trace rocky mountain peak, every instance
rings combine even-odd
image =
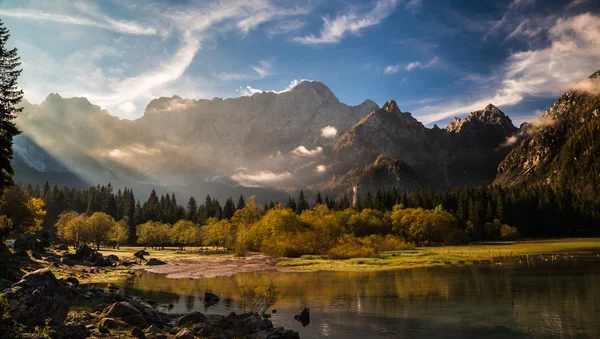
[[[597,71],[589,76],[590,79],[593,79],[600,78],[600,70]]]
[[[392,113],[401,113],[400,109],[399,109],[397,104],[394,100],[390,100],[386,102],[382,108],[384,111]]]
[[[303,80],[297,85],[290,90],[290,92],[311,92],[323,98],[334,101],[339,101],[332,91],[324,84],[322,82],[316,81]]]
[[[517,130],[510,119],[502,111],[492,104],[490,103],[482,110],[470,113],[464,120],[456,117],[449,123],[446,129],[447,131],[456,133],[461,131],[466,125],[471,125],[475,126],[482,125],[497,125],[503,127],[507,132],[511,133]]]

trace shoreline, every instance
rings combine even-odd
[[[600,252],[600,238],[589,238],[585,239],[564,239],[530,240],[517,242],[477,244],[458,246],[424,247],[413,250],[386,252],[375,258],[329,259],[314,255],[297,258],[274,258],[255,253],[245,257],[236,257],[231,254],[200,254],[192,252],[178,253],[168,250],[152,251],[149,258],[165,259],[166,264],[158,266],[136,265],[131,268],[137,271],[141,270],[164,275],[168,278],[177,279],[196,279],[229,276],[239,273],[273,270],[285,272],[347,271],[352,272],[361,271],[370,272],[444,266],[465,266],[483,262],[501,263],[505,261],[517,261],[535,255],[551,256],[575,251],[596,254]]]

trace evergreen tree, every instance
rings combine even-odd
[[[199,220],[198,219],[197,215],[198,209],[196,201],[194,197],[193,196],[189,198],[186,211],[187,213],[186,218],[191,221],[195,223]]]
[[[363,207],[364,208],[369,209],[373,209],[373,203],[370,191],[367,191],[367,193],[364,200]]]
[[[236,208],[233,200],[230,196],[226,201],[223,210],[223,218],[229,219],[234,215]]]
[[[310,208],[304,196],[304,194],[302,190],[301,190],[299,194],[296,211],[297,213],[301,213],[301,212]]]
[[[323,204],[323,200],[321,196],[321,193],[319,192],[317,192],[317,196],[315,201],[315,205],[318,205]]]
[[[239,199],[238,200],[236,209],[239,210],[239,209],[243,209],[246,205],[243,195],[240,195]]]
[[[23,110],[17,106],[21,101],[23,97],[23,91],[18,88],[17,82],[22,70],[17,69],[21,64],[20,59],[17,54],[17,48],[7,49],[7,43],[10,36],[9,31],[0,19],[0,193],[5,188],[14,184],[13,176],[14,172],[11,163],[13,156],[13,138],[20,133],[13,121],[16,117],[16,114]]]

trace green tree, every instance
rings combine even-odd
[[[13,178],[14,172],[11,163],[13,156],[13,138],[20,133],[13,121],[16,117],[16,114],[23,110],[17,106],[23,98],[23,91],[18,88],[17,82],[22,70],[17,69],[21,64],[16,48],[8,49],[7,43],[10,36],[9,31],[0,19],[0,192],[2,192],[5,188],[14,184]]]
[[[89,231],[85,233],[90,237],[87,240],[96,245],[96,248],[99,249],[101,244],[106,244],[110,239],[110,233],[113,228],[115,224],[115,220],[110,216],[103,212],[94,212],[88,219],[88,223]]]

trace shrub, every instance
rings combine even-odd
[[[383,238],[381,237],[380,241],[377,247],[378,252],[392,251],[411,250],[415,247],[411,244],[406,242],[402,239],[391,235],[388,235]]]
[[[271,281],[267,287],[261,289],[254,285],[246,285],[240,286],[238,292],[240,296],[240,308],[242,312],[254,312],[259,314],[263,314],[270,308],[276,304],[276,303],[282,296],[280,289]]]
[[[502,240],[515,240],[519,238],[520,237],[520,233],[518,232],[517,228],[506,224],[503,224],[500,229],[500,235]]]
[[[336,259],[361,258],[362,257],[373,257],[377,254],[376,250],[373,246],[362,239],[349,235],[344,235],[339,241],[337,245],[330,250],[329,250],[327,254],[329,258]]]

